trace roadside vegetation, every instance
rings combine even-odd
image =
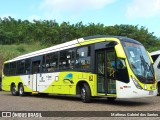
[[[36,42],[32,44],[20,44],[4,45],[0,45],[0,76],[1,74],[1,70],[3,62],[4,62],[17,56],[28,53],[38,50],[45,48],[45,47],[40,44],[39,42]]]

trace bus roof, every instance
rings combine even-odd
[[[28,58],[34,57],[40,55],[46,54],[51,52],[60,51],[61,50],[70,48],[75,47],[76,44],[80,44],[78,43],[81,42],[85,39],[79,38],[81,39],[74,40],[60,44],[53,46],[52,46],[48,48],[43,49],[33,52],[19,56],[12,59],[7,62],[10,62],[15,61]]]
[[[156,51],[150,53],[151,57],[153,55],[160,55],[160,50]]]
[[[105,35],[97,35],[95,36],[91,36],[85,37],[82,39],[86,40],[98,38],[116,38],[120,40],[120,41],[129,42],[130,42],[142,45],[141,43],[133,39],[121,36],[117,36]]]
[[[118,36],[113,36],[99,35],[95,35],[97,36],[92,36],[81,38],[67,42],[60,44],[47,48],[33,52],[19,56],[12,59],[6,62],[11,62],[24,59],[34,57],[39,55],[43,55],[51,52],[54,52],[67,49],[74,47],[76,47],[76,45],[81,45],[80,43],[84,42],[86,40],[100,38],[116,38],[122,41],[129,42],[137,43],[138,44],[142,44],[137,41],[126,37]]]

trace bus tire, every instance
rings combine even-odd
[[[88,84],[84,83],[84,84],[81,89],[81,98],[82,102],[87,103],[91,102],[91,92],[89,87]]]
[[[27,94],[24,92],[24,88],[22,83],[21,85],[20,83],[18,91],[19,92],[19,96],[25,96]]]
[[[110,102],[114,102],[116,98],[117,97],[109,97],[106,99]]]
[[[16,90],[16,86],[17,85],[13,84],[11,86],[11,94],[14,96],[18,96],[18,91]]]

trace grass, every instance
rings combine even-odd
[[[41,45],[41,44],[37,42],[32,44],[27,44],[11,45],[0,45],[0,76],[1,74],[1,73],[3,62],[11,59],[20,55],[26,54],[37,50],[43,49],[45,46]]]
[[[34,51],[39,50],[45,48],[39,43],[35,43],[33,44],[29,44],[31,45],[26,44],[12,45],[0,45],[0,54],[1,58],[5,59],[3,60],[8,60],[23,54],[29,53]]]

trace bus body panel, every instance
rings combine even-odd
[[[37,77],[37,78],[32,75],[26,75],[18,76],[6,77],[6,79],[2,81],[4,82],[3,85],[2,89],[6,91],[10,91],[10,87],[13,82],[16,86],[18,92],[18,84],[22,83],[24,86],[24,91],[27,92],[31,92],[36,91],[40,93],[45,93],[62,94],[68,94],[75,95],[76,93],[76,87],[77,83],[81,81],[85,81],[90,87],[92,96],[96,96],[97,94],[97,90],[95,86],[96,82],[96,75],[94,74],[82,72],[74,72],[70,71],[72,72],[64,72],[48,73],[42,74],[41,77],[38,77],[41,74],[37,74]],[[32,83],[37,79],[37,85]],[[72,77],[71,78],[67,78],[67,75],[72,75]],[[89,80],[89,77],[92,77],[92,80]],[[37,87],[37,89],[34,88]],[[34,75],[36,76],[35,73]],[[72,80],[71,82],[69,81]]]
[[[130,81],[128,84],[118,81],[116,81],[117,86],[116,90],[117,88],[117,98],[134,98],[149,97],[156,96],[157,94],[157,89],[154,88],[153,90],[147,90],[141,89],[137,89],[132,80],[131,78]],[[151,85],[150,85],[147,87],[156,87]]]

